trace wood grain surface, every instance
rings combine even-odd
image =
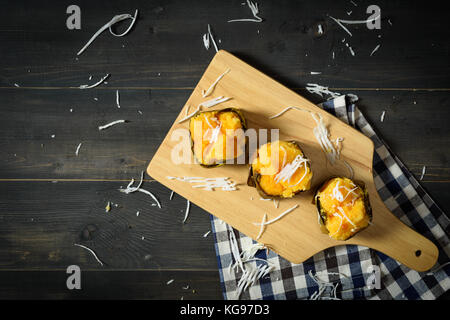
[[[132,283],[127,284],[119,270],[159,269],[152,274],[170,275],[171,269],[183,270],[175,279],[187,279],[201,297],[222,298],[213,239],[202,235],[211,228],[209,216],[197,206],[192,206],[189,220],[185,225],[181,224],[186,202],[180,196],[169,203],[165,198],[171,192],[158,183],[146,181],[144,185],[157,194],[171,216],[165,216],[143,195],[124,195],[115,191],[145,169],[215,53],[213,49],[205,50],[201,37],[210,23],[220,49],[229,51],[316,104],[324,99],[303,90],[307,82],[319,83],[341,93],[356,93],[360,98],[358,106],[375,129],[418,179],[425,165],[426,173],[421,183],[446,213],[450,212],[449,117],[450,66],[448,58],[449,20],[439,1],[406,3],[399,1],[378,1],[383,16],[381,30],[369,31],[362,25],[351,26],[352,38],[326,16],[353,19],[367,18],[366,8],[371,2],[360,0],[357,8],[349,2],[327,1],[259,1],[259,7],[264,23],[227,23],[228,19],[241,18],[251,13],[239,1],[189,1],[170,0],[144,1],[76,1],[82,12],[82,30],[68,30],[65,25],[67,1],[47,1],[34,4],[27,1],[4,2],[0,11],[0,159],[0,269],[2,298],[75,297],[64,287],[62,274],[68,264],[79,264],[82,269],[95,270],[83,297],[140,297],[181,299],[178,289],[165,285],[166,277],[148,277],[149,288],[162,293],[141,295]],[[139,8],[139,18],[131,32],[125,37],[117,38],[105,32],[77,59],[76,53],[99,28],[117,14],[132,13]],[[103,268],[86,252],[79,248],[72,248],[75,241],[91,246],[108,265]],[[92,83],[107,73],[111,74],[107,84],[88,90],[74,89],[82,84]],[[131,121],[99,133],[97,126],[121,118]],[[112,210],[108,216],[104,211],[105,200],[131,208],[120,212]],[[93,223],[99,230],[93,241],[82,237],[85,226]],[[106,275],[118,283],[107,296],[103,289]],[[132,223],[139,223],[151,241],[142,241],[140,229],[127,227]],[[140,218],[157,216],[158,223],[136,220],[135,211],[141,210]],[[159,263],[159,267],[141,258],[148,254]],[[121,109],[117,108],[115,102],[116,89],[120,91]],[[352,57],[343,41],[351,43],[356,55]],[[318,22],[324,26],[324,34],[320,36],[316,33]],[[78,158],[74,153],[79,142],[83,143]],[[381,48],[371,57],[371,52],[379,43]],[[384,123],[379,120],[384,109],[386,113]],[[127,28],[125,24],[117,27],[118,32]],[[38,278],[48,286],[38,286]],[[311,71],[323,72],[319,75],[310,75]],[[182,246],[170,246],[171,240]],[[55,263],[58,248],[60,260]],[[23,279],[21,284],[10,279]]]

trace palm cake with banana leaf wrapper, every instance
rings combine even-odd
[[[227,108],[222,110],[208,111],[204,111],[197,114],[190,119],[189,128],[193,153],[197,162],[204,167],[215,167],[229,163],[236,163],[240,158],[245,163],[246,138],[243,133],[246,129],[246,121],[243,114],[239,109],[233,108]]]
[[[332,238],[338,240],[347,240],[363,229],[370,225],[372,218],[372,214],[367,191],[364,186],[344,177],[333,177],[324,182],[318,189],[314,197],[314,203],[316,204],[319,216],[318,218],[322,231],[327,234]]]
[[[256,151],[255,156],[250,166],[250,170],[247,184],[256,188],[263,198],[291,198],[296,194],[310,189],[312,177],[312,173],[309,162],[297,142],[293,141],[280,141],[269,142],[263,145]]]

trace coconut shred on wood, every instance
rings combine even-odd
[[[379,15],[374,18],[365,20],[350,20],[338,19],[331,16],[328,16],[333,20],[345,31],[351,36],[352,36],[352,33],[343,25],[346,24],[366,24],[375,21],[380,18],[380,15]]]
[[[124,123],[128,122],[126,121],[128,120],[117,120],[115,121],[114,121],[110,123],[98,127],[99,131],[106,129],[117,124]]]
[[[97,82],[91,85],[85,85],[87,84],[81,85],[80,84],[79,89],[88,89],[96,87],[101,84],[105,82],[105,81],[110,75],[111,74],[107,74],[103,77]]]
[[[145,189],[141,188],[141,186],[143,182],[144,173],[142,170],[141,174],[141,178],[140,181],[137,186],[138,187],[132,187],[135,181],[133,177],[126,189],[121,189],[123,188],[118,189],[119,191],[123,193],[128,194],[136,192],[140,192],[149,195],[155,202],[157,206],[161,209],[161,205],[159,201],[155,195],[149,191]]]
[[[225,75],[231,71],[232,70],[228,68],[227,70],[217,77],[217,78],[210,86],[206,91],[204,90],[202,90],[202,95],[204,98],[211,94],[217,84]]]
[[[250,9],[252,14],[254,18],[235,19],[227,21],[230,23],[231,22],[255,22],[259,23],[263,21],[263,19],[262,18],[258,16],[259,12],[258,3],[247,0],[247,4]]]
[[[82,145],[82,143],[79,143],[79,144],[76,149],[75,154],[77,157],[79,155],[79,151]]]
[[[279,220],[285,216],[286,215],[295,210],[299,205],[297,204],[292,207],[288,209],[282,213],[278,216],[268,221],[267,221],[260,223],[252,223],[257,226],[258,226],[271,224]]]
[[[237,190],[236,184],[227,177],[208,178],[200,177],[177,177],[167,176],[167,179],[180,181],[196,184],[191,187],[196,188],[201,188],[202,190],[213,191],[217,188],[219,188],[224,191],[233,191]]]
[[[219,96],[219,97],[214,98],[207,101],[203,102],[199,104],[200,107],[204,107],[209,108],[219,104],[227,101],[231,99],[230,97]]]
[[[90,252],[94,257],[98,263],[102,266],[104,265],[102,261],[101,261],[93,250],[88,247],[85,246],[80,244],[74,243],[74,246],[77,246],[82,248]]]
[[[211,41],[217,53],[219,49],[218,48],[211,30],[211,28],[209,24],[207,26],[208,30],[207,33],[203,34],[202,38],[203,40],[204,45],[207,51],[208,49],[209,51],[210,43]]]
[[[109,31],[113,36],[120,37],[124,36],[129,33],[129,32],[132,28],[137,18],[138,11],[136,8],[135,12],[134,16],[133,16],[129,14],[122,14],[114,16],[111,20],[100,28],[90,39],[85,45],[77,54],[77,55],[81,55],[88,47],[101,33],[107,29],[109,29]],[[119,34],[114,33],[111,28],[113,25],[121,21],[126,20],[126,19],[130,19],[132,20],[129,26],[123,33]]]

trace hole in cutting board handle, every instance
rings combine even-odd
[[[418,257],[420,257],[422,252],[420,251],[422,250],[416,250],[415,252],[415,256]]]

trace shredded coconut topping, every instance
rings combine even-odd
[[[281,181],[286,182],[286,181],[290,182],[291,179],[295,172],[303,165],[304,167],[304,173],[303,175],[295,185],[289,186],[290,187],[296,186],[304,179],[308,172],[307,167],[307,163],[309,160],[305,158],[301,155],[297,155],[295,159],[290,163],[289,163],[282,167],[281,171],[276,175],[274,180],[277,184]]]

